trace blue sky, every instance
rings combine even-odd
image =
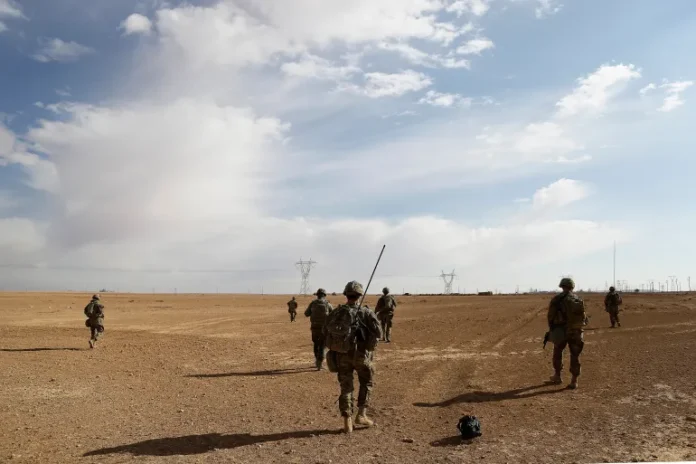
[[[677,274],[685,287],[695,257],[691,237],[696,223],[688,211],[696,196],[690,175],[695,167],[693,131],[696,65],[689,52],[696,43],[696,5],[689,1],[509,0],[299,0],[292,5],[280,0],[214,0],[199,2],[61,0],[53,2],[0,0],[0,257],[3,288],[159,291],[257,291],[294,293],[300,285],[293,263],[302,257],[317,260],[311,284],[337,290],[349,279],[366,280],[382,243],[388,246],[374,285],[409,291],[440,292],[439,272],[457,269],[454,287],[471,290],[553,289],[560,275],[572,274],[580,287],[602,289],[611,278],[612,244],[619,244],[619,278],[636,286]]]

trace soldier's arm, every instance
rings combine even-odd
[[[558,311],[556,301],[557,303],[557,299],[555,296],[550,302],[547,314],[547,319],[549,328],[551,328],[556,317],[557,311]]]
[[[304,313],[305,317],[307,317],[311,316],[312,309],[313,303],[314,302],[310,302],[310,303],[306,309]]]

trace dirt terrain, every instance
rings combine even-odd
[[[584,295],[592,318],[587,330],[579,390],[564,389],[570,378],[566,352],[563,386],[544,384],[551,374],[551,346],[541,349],[549,295],[474,297],[399,297],[392,342],[377,347],[377,374],[371,413],[378,425],[344,436],[337,403],[339,389],[335,374],[314,371],[309,322],[302,314],[310,298],[301,298],[297,322],[290,324],[285,303],[289,296],[104,294],[106,332],[98,347],[90,351],[82,311],[90,295],[0,293],[0,462],[41,463],[436,463],[547,463],[696,460],[696,295],[624,295],[623,327],[612,330],[598,294]],[[457,436],[456,423],[463,414],[475,414],[482,422],[483,436],[466,444]],[[377,296],[370,296],[365,302],[374,308]],[[333,304],[341,301],[341,295],[328,297]]]

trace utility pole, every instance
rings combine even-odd
[[[691,276],[687,277],[688,291],[691,292],[690,277]]]
[[[443,280],[445,285],[444,290],[444,294],[448,295],[452,293],[452,283],[456,275],[454,270],[449,274],[445,274],[443,270],[440,276]]]
[[[614,241],[613,254],[613,285],[616,286],[616,241]]]
[[[301,281],[300,294],[304,295],[308,294],[310,290],[309,285],[309,276],[312,266],[317,263],[313,261],[312,262],[311,257],[309,261],[305,261],[301,260],[295,263],[296,267],[300,268],[301,276],[302,280]]]

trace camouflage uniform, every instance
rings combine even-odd
[[[93,295],[92,299],[85,308],[84,313],[88,318],[86,321],[85,325],[90,328],[90,340],[89,342],[90,348],[94,348],[101,335],[104,331],[104,307],[98,295]]]
[[[348,299],[347,303],[338,307],[327,317],[323,332],[327,333],[327,326],[342,308],[348,308],[355,312],[356,317],[365,331],[366,341],[358,336],[354,347],[346,353],[336,353],[337,376],[340,385],[339,408],[341,414],[344,419],[344,431],[348,433],[352,432],[352,424],[354,381],[353,372],[357,372],[359,383],[359,391],[357,400],[358,412],[355,424],[371,426],[375,424],[367,417],[366,412],[374,384],[375,369],[374,364],[374,350],[377,340],[381,338],[381,329],[379,321],[374,312],[364,307],[360,308],[357,299],[363,294],[363,286],[357,282],[353,281],[347,284],[344,293]]]
[[[584,303],[580,297],[573,292],[575,285],[572,279],[564,277],[559,285],[563,289],[562,293],[554,296],[549,305],[547,316],[551,339],[554,344],[553,357],[553,364],[555,375],[550,378],[553,383],[561,383],[561,373],[563,369],[563,352],[567,346],[570,352],[570,371],[572,375],[572,380],[568,387],[572,389],[577,388],[578,378],[581,373],[581,365],[579,359],[584,347],[584,327],[586,320],[585,313],[579,317],[569,318],[568,310],[569,298],[575,299],[584,309]]]
[[[394,314],[394,310],[397,305],[395,298],[389,294],[389,288],[383,288],[383,294],[378,301],[375,310],[375,312],[380,322],[383,335],[386,342],[391,342],[391,334],[392,322]]]
[[[288,306],[288,311],[290,315],[290,320],[291,322],[295,322],[296,317],[297,313],[297,309],[298,305],[294,296],[287,304]]]
[[[619,318],[619,307],[622,303],[622,300],[619,294],[616,292],[613,286],[609,288],[609,293],[605,297],[604,303],[606,312],[609,312],[611,327],[614,328],[616,324],[621,328],[621,324]]]
[[[317,298],[310,303],[304,313],[305,317],[310,317],[310,327],[314,348],[314,353],[317,370],[321,370],[325,355],[325,337],[323,331],[324,323],[328,315],[333,311],[333,307],[326,299],[326,291],[320,288],[316,294]]]

